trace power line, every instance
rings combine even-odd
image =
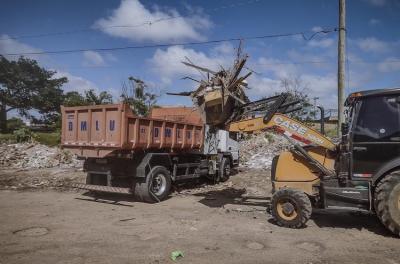
[[[238,37],[214,40],[193,42],[170,43],[162,44],[157,44],[134,46],[117,47],[105,48],[97,48],[75,49],[66,50],[46,51],[31,52],[13,53],[4,54],[4,55],[11,56],[36,55],[51,54],[56,54],[73,53],[89,51],[96,51],[100,52],[109,51],[123,50],[132,49],[160,48],[174,46],[188,46],[195,45],[214,44],[216,43],[227,42],[245,40],[251,40],[273,38],[286,37],[300,35],[306,40],[310,40],[318,34],[325,34],[337,31],[337,28],[329,30],[323,30],[315,33],[310,37],[306,36],[305,32],[288,33],[280,34],[266,35],[246,37]]]
[[[252,66],[266,66],[289,65],[295,65],[318,64],[336,64],[336,61],[325,61],[290,61],[274,63],[250,63],[251,66],[250,67],[244,66],[248,70],[258,75],[264,75],[256,70],[250,68]],[[67,70],[67,69],[71,70],[86,69],[94,70],[113,69],[130,69],[134,66],[124,66],[102,65],[90,65],[86,66],[81,66],[73,67],[63,66],[57,67],[63,70]],[[396,60],[384,61],[354,61],[353,64],[381,64],[400,63],[400,59]],[[171,67],[179,67],[181,63],[173,63],[168,65]],[[162,66],[151,65],[152,68],[162,68]]]
[[[38,38],[54,36],[66,35],[79,33],[90,32],[97,30],[113,28],[136,28],[146,26],[151,26],[158,23],[166,21],[175,19],[188,17],[197,13],[193,10],[188,13],[189,14],[183,15],[178,15],[161,18],[142,22],[137,24],[131,25],[121,25],[103,26],[99,26],[79,29],[66,31],[46,33],[28,35],[12,36],[4,38],[0,38],[0,40],[10,40],[32,38]],[[218,7],[214,8],[208,9],[209,12],[214,12],[227,9],[251,4],[256,3],[262,0],[250,0],[248,1],[240,2]]]
[[[252,65],[263,66],[285,65],[302,64],[335,64],[338,62],[336,61],[323,60],[321,61],[290,61],[286,62],[268,63],[252,63]],[[349,59],[347,63],[360,64],[385,64],[396,63],[400,63],[400,59],[395,59],[391,60],[377,61],[378,60],[372,61],[355,60],[351,61]]]

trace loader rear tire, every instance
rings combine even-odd
[[[271,213],[276,223],[280,226],[291,228],[300,228],[304,226],[311,216],[312,211],[312,207],[311,202],[307,195],[303,192],[299,190],[288,188],[282,188],[275,192],[271,200]]]
[[[393,171],[387,175],[380,181],[375,189],[374,201],[374,205],[376,213],[378,217],[384,226],[394,234],[400,237],[400,171]]]
[[[134,192],[135,198],[141,201],[151,203],[164,201],[168,196],[170,192],[171,186],[171,180],[170,173],[165,167],[161,166],[157,166],[152,169],[144,179],[141,179],[136,182],[134,188]]]

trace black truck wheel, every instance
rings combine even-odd
[[[135,196],[138,200],[151,203],[155,202],[159,202],[165,200],[169,194],[171,187],[171,180],[170,173],[165,167],[161,166],[157,166],[152,169],[144,179],[139,179],[135,184],[134,192]]]
[[[389,230],[395,235],[400,236],[400,171],[394,171],[384,177],[378,184],[375,190],[374,201],[374,205],[376,213],[378,217],[385,227]]]
[[[226,182],[229,178],[231,174],[231,166],[230,159],[226,157],[223,157],[221,161],[221,163],[218,172],[218,181],[221,182]]]
[[[312,211],[312,207],[311,202],[307,195],[303,191],[287,188],[282,188],[274,193],[271,200],[271,213],[274,219],[278,225],[291,228],[299,228],[304,226],[311,216]]]

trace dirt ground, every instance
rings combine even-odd
[[[177,260],[176,263],[370,263],[391,264],[400,263],[400,239],[393,237],[385,230],[374,216],[366,213],[343,211],[315,211],[306,228],[296,230],[277,227],[265,210],[269,200],[270,184],[267,172],[256,170],[241,171],[224,184],[209,185],[203,182],[177,186],[169,199],[157,204],[145,204],[134,201],[130,196],[118,195],[103,195],[94,197],[84,192],[71,191],[68,187],[72,181],[83,181],[84,175],[82,171],[71,169],[51,169],[20,171],[0,169],[0,263],[172,263],[170,257],[171,251],[180,250],[184,253],[184,257]]]

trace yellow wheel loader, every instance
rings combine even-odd
[[[273,159],[271,176],[273,188],[273,195],[271,201],[271,213],[278,225],[294,228],[303,227],[310,217],[312,212],[312,208],[351,208],[367,210],[374,212],[386,228],[396,235],[400,235],[400,88],[364,91],[351,94],[346,100],[347,112],[346,121],[342,126],[342,136],[340,143],[336,144],[318,132],[284,114],[298,109],[294,107],[296,102],[286,103],[288,98],[286,94],[254,102],[244,106],[237,118],[227,125],[230,132],[250,132],[271,129],[283,135],[293,144],[293,148],[280,154]]]

